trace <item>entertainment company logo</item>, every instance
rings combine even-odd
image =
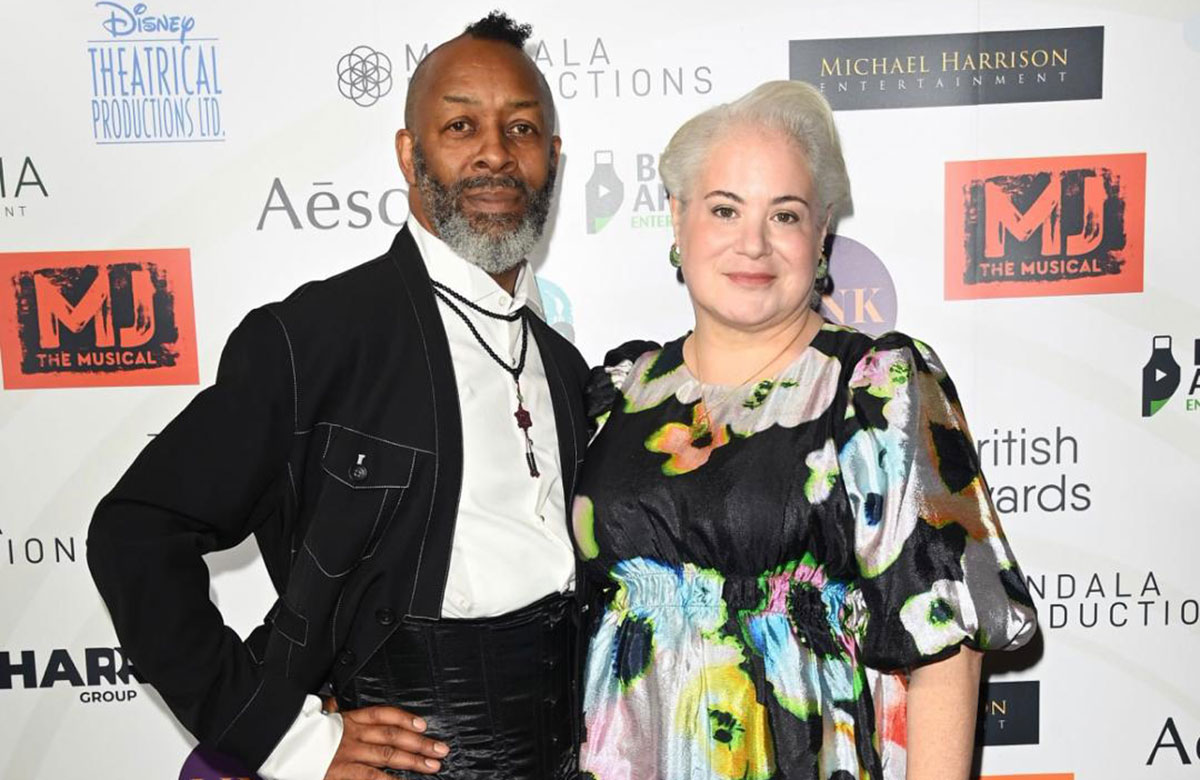
[[[1200,601],[1184,592],[1172,591],[1170,585],[1181,580],[1168,577],[1162,581],[1169,587],[1165,593],[1154,571],[1093,570],[1055,573],[1026,573],[1026,584],[1029,591],[1035,598],[1041,617],[1039,623],[1045,629],[1100,629],[1177,628],[1184,631],[1194,631],[1200,620]]]
[[[202,746],[197,746],[187,757],[179,773],[179,780],[259,780],[258,775],[246,769],[235,759]]]
[[[369,107],[374,105],[391,91],[393,84],[391,59],[385,54],[365,45],[359,45],[340,58],[337,65],[338,85],[340,93],[360,107]]]
[[[607,227],[619,212],[625,200],[625,184],[617,170],[616,153],[612,150],[595,150],[593,157],[593,170],[585,186],[585,224],[587,234],[595,234]],[[668,195],[658,175],[657,155],[652,153],[637,153],[622,158],[627,162],[632,162],[632,177],[636,184],[629,225],[634,229],[655,228],[669,228],[671,224]],[[628,177],[630,169],[623,167]]]
[[[1168,335],[1155,335],[1152,340],[1152,349],[1150,358],[1143,368],[1142,377],[1142,394],[1141,413],[1142,417],[1149,417],[1159,412],[1174,395],[1181,383],[1181,367],[1175,359],[1172,348],[1172,338]],[[1193,341],[1193,354],[1194,372],[1191,379],[1184,407],[1186,411],[1200,411],[1200,337]]]
[[[185,248],[105,251],[16,253],[0,254],[0,269],[11,293],[0,298],[0,352],[6,389],[64,387],[183,384],[198,383],[189,251]]]
[[[946,164],[945,213],[945,297],[949,300],[1004,297],[1141,292],[1143,284],[1143,248],[1146,157],[1144,153],[1091,156],[952,162]]]
[[[793,40],[789,42],[789,77],[817,85],[835,110],[902,108],[1094,99],[1102,98],[1104,27],[975,32],[971,33],[839,39]]]
[[[983,736],[982,744],[994,746],[1040,744],[1040,683],[1036,681],[997,682],[985,683],[981,697],[982,716],[977,727]]]
[[[34,650],[9,651],[0,649],[0,691],[23,689],[52,689],[64,685],[73,688],[83,688],[78,699],[84,703],[101,703],[130,702],[137,698],[139,690],[131,684],[144,682],[120,648],[84,648],[81,657],[77,649],[74,653],[64,648],[52,649],[47,656]]]
[[[835,235],[827,243],[827,254],[833,286],[832,292],[822,298],[821,313],[828,319],[875,336],[894,329],[897,321],[897,297],[894,283],[884,263],[866,246],[845,236]]]
[[[130,7],[117,2],[102,1],[94,4],[104,15],[99,25],[107,36],[87,41],[91,68],[91,113],[93,138],[97,144],[204,142],[224,141],[221,113],[222,90],[218,65],[219,39],[212,37],[190,37],[197,24],[195,16],[151,12],[148,4],[139,2]]]
[[[4,217],[25,217],[29,198],[39,192],[43,200],[49,197],[43,180],[30,156],[24,156],[19,164],[11,157],[10,167],[6,170],[4,157],[0,156],[0,214]]]

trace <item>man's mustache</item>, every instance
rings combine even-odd
[[[453,185],[453,189],[459,193],[469,190],[482,189],[515,189],[520,190],[528,194],[531,190],[524,182],[512,176],[493,176],[481,175],[460,180]]]

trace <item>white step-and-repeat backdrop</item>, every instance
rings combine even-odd
[[[1190,0],[907,2],[611,2],[510,2],[504,10],[536,27],[532,53],[556,95],[565,157],[546,250],[535,260],[549,317],[594,362],[623,339],[675,337],[691,323],[687,297],[666,260],[671,230],[656,159],[675,128],[691,114],[770,79],[799,78],[820,85],[837,108],[857,210],[838,230],[827,316],[868,331],[899,328],[934,344],[957,380],[999,509],[1040,608],[1043,633],[1033,649],[996,661],[983,707],[981,775],[1030,778],[1200,778],[1200,525],[1196,500],[1200,469],[1200,256],[1199,251],[1200,6]],[[491,9],[491,3],[246,3],[186,0],[90,2],[44,1],[0,6],[0,434],[0,776],[10,780],[211,780],[240,774],[203,758],[124,659],[85,566],[84,536],[92,508],[139,450],[213,376],[223,340],[248,309],[383,252],[406,215],[406,190],[391,151],[409,76],[424,53]],[[214,599],[239,631],[258,623],[273,597],[252,545],[211,557]]]

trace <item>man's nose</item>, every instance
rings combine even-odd
[[[495,173],[506,172],[516,167],[516,160],[511,147],[511,140],[504,131],[503,127],[496,126],[488,128],[479,134],[480,144],[473,164],[473,168],[480,171],[489,171]]]

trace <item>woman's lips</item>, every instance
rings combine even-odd
[[[774,274],[747,272],[731,272],[725,274],[728,279],[734,283],[739,285],[756,287],[765,286],[771,283],[776,278]]]

